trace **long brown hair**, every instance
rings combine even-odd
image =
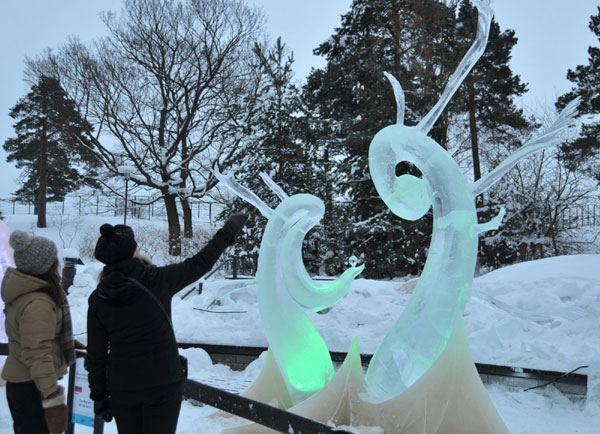
[[[59,262],[58,257],[52,265],[48,271],[40,275],[34,276],[47,282],[48,286],[40,289],[40,291],[47,293],[60,307],[63,303],[66,295],[63,288],[59,271]]]

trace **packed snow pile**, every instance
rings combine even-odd
[[[551,258],[508,266],[474,279],[472,293],[465,311],[465,319],[474,360],[482,363],[567,372],[583,364],[590,367],[577,372],[588,375],[588,403],[573,403],[551,386],[528,392],[509,390],[499,385],[488,386],[488,390],[501,415],[512,433],[528,434],[537,433],[560,434],[570,433],[599,434],[600,420],[600,255],[577,255]],[[202,293],[193,292],[184,299],[180,298],[192,287],[182,291],[173,301],[174,324],[179,342],[267,346],[257,305],[256,290],[253,280],[228,280],[222,276],[204,281]],[[348,294],[328,312],[311,314],[311,318],[332,351],[347,351],[353,338],[357,335],[362,353],[372,353],[385,334],[397,319],[410,298],[417,279],[400,279],[384,281],[359,279],[352,284]],[[74,283],[69,292],[74,332],[80,340],[85,341],[87,302],[88,296],[95,287],[102,264],[88,258],[83,258],[86,265],[78,265]],[[198,349],[182,350],[190,362],[190,378],[203,379],[214,377],[224,378],[243,387],[253,381],[261,370],[263,358],[259,359],[242,372],[235,372],[223,365],[213,365],[207,353]],[[202,432],[209,434],[220,432],[220,422],[208,417],[213,411],[210,407],[197,407],[185,402],[180,418],[178,433]],[[11,433],[11,420],[4,393],[0,388],[0,433]],[[57,233],[50,228],[39,232],[61,244]],[[27,230],[25,218],[21,223],[9,218],[11,228]],[[115,424],[106,425],[105,433],[116,433]],[[92,432],[77,425],[77,432]]]
[[[509,266],[474,279],[472,295],[465,311],[465,319],[475,362],[566,372],[581,365],[588,365],[600,361],[600,255],[575,255],[550,258]],[[252,280],[220,280],[207,280],[200,295],[195,291],[184,299],[175,296],[173,304],[174,325],[180,342],[260,346],[267,346],[258,311],[255,288]],[[415,280],[380,281],[359,279],[353,283],[347,296],[325,314],[312,314],[311,318],[332,351],[347,351],[353,338],[358,337],[362,353],[373,353],[381,339],[397,319],[411,296]],[[79,267],[70,298],[75,319],[74,332],[85,332],[85,314],[88,296],[95,286],[100,264],[92,263],[86,267]]]
[[[497,270],[474,280],[473,293],[465,313],[469,337],[475,360],[479,362],[566,372],[581,365],[587,365],[600,361],[600,255],[576,255],[549,258],[515,265]]]

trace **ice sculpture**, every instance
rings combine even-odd
[[[350,267],[334,283],[320,284],[312,280],[307,272],[302,259],[302,243],[306,233],[321,220],[324,214],[324,203],[312,194],[298,194],[290,197],[265,174],[261,173],[263,179],[282,201],[274,211],[251,191],[237,183],[231,175],[225,176],[215,171],[215,176],[236,194],[257,208],[268,220],[261,243],[256,276],[256,282],[259,310],[270,349],[281,372],[293,404],[301,401],[323,387],[335,374],[329,351],[320,334],[312,324],[304,310],[318,311],[333,305],[346,295],[354,278],[362,272],[364,265]]]
[[[354,342],[342,367],[320,391],[291,407],[289,411],[327,423],[357,427],[366,432],[372,427],[380,432],[420,434],[453,433],[505,434],[509,431],[495,409],[474,366],[462,316],[471,288],[477,254],[478,234],[499,227],[504,213],[504,209],[490,222],[478,225],[474,198],[491,186],[520,160],[533,153],[558,142],[560,133],[572,124],[578,99],[567,106],[553,124],[477,182],[469,184],[456,163],[444,149],[427,135],[453,95],[484,50],[493,14],[490,0],[472,0],[478,10],[478,29],[476,39],[448,83],[438,103],[416,126],[404,126],[404,95],[400,85],[391,74],[385,74],[392,84],[397,104],[397,123],[382,130],[374,137],[369,150],[369,164],[372,178],[379,194],[392,212],[404,219],[415,220],[421,217],[432,207],[434,219],[432,238],[425,267],[409,302],[399,319],[380,344],[371,361],[365,378],[360,361],[358,343]],[[276,366],[268,356],[259,380],[267,379],[262,402],[270,402],[271,398],[291,403],[284,395],[285,388]],[[396,176],[395,169],[399,162],[411,162],[421,171],[423,178],[408,175]],[[251,424],[225,429],[226,434],[267,433],[273,431]]]
[[[385,74],[392,84],[397,103],[397,123],[378,132],[371,143],[369,151],[370,172],[378,193],[393,213],[406,220],[415,220],[423,216],[432,206],[434,219],[432,239],[424,269],[409,303],[396,323],[380,344],[370,364],[366,378],[370,393],[380,398],[388,398],[398,395],[415,382],[427,371],[443,352],[454,330],[455,324],[461,317],[469,295],[477,256],[478,234],[498,227],[504,214],[504,209],[488,224],[478,224],[474,199],[499,179],[520,160],[528,155],[558,142],[560,133],[572,123],[578,101],[570,103],[551,126],[504,161],[494,170],[470,186],[454,159],[444,149],[427,135],[449,101],[484,50],[493,13],[488,0],[474,0],[479,16],[476,40],[450,79],[438,103],[416,126],[403,126],[404,110],[404,96],[400,85],[391,74]],[[396,177],[395,168],[399,162],[411,162],[422,172],[423,178],[407,175]]]

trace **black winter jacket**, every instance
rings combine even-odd
[[[105,266],[103,278],[89,298],[87,325],[88,343],[86,364],[91,392],[90,398],[95,401],[107,398],[112,390],[136,390],[173,383],[182,379],[177,347],[169,324],[160,308],[152,298],[127,278],[135,278],[157,296],[170,316],[171,312],[171,299],[175,293],[197,280],[211,269],[222,253],[233,241],[233,234],[224,226],[200,252],[180,263],[161,267],[149,265],[136,258],[129,258],[118,263]]]

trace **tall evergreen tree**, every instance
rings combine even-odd
[[[46,227],[46,201],[51,200],[62,200],[64,196],[80,187],[83,182],[92,182],[98,162],[89,149],[88,138],[91,132],[91,127],[76,110],[74,102],[67,97],[58,80],[42,75],[37,84],[32,86],[30,92],[11,109],[10,116],[17,121],[14,125],[16,137],[7,139],[3,146],[7,153],[7,161],[16,163],[16,167],[23,170],[21,177],[23,184],[15,193],[17,199],[33,202],[37,212],[37,226],[41,228]]]
[[[574,83],[574,87],[567,93],[559,98],[557,105],[562,108],[575,97],[579,96],[583,99],[579,106],[579,114],[589,119],[582,126],[580,136],[562,146],[563,157],[571,168],[577,168],[594,177],[600,184],[600,166],[598,157],[600,152],[600,122],[595,115],[600,114],[600,47],[591,45],[588,49],[588,65],[579,65],[573,70],[568,70],[567,79]],[[590,17],[589,27],[600,42],[600,5],[597,14]]]
[[[417,222],[402,222],[390,212],[377,195],[367,167],[368,147],[375,134],[384,127],[394,123],[396,106],[391,88],[382,73],[389,71],[401,80],[407,99],[407,120],[409,124],[419,119],[435,102],[445,83],[446,69],[451,72],[453,53],[445,49],[448,35],[446,23],[454,21],[454,14],[442,3],[431,0],[378,0],[374,1],[354,0],[351,11],[342,17],[342,25],[331,38],[316,49],[314,53],[327,58],[327,66],[322,70],[315,70],[309,77],[303,93],[306,106],[313,114],[313,131],[311,145],[322,159],[318,162],[331,192],[325,195],[332,203],[326,221],[333,223],[327,226],[328,252],[324,259],[329,272],[340,272],[344,265],[340,258],[346,258],[353,254],[364,258],[370,265],[365,272],[368,277],[393,276],[399,266],[409,272],[418,272],[418,264],[413,258],[425,255],[430,219]],[[445,144],[445,134],[440,122],[432,133],[440,143]],[[420,233],[421,238],[407,237],[408,233]],[[407,166],[399,170],[410,170]]]
[[[293,54],[288,54],[284,44],[279,37],[272,47],[256,44],[254,50],[259,66],[261,84],[259,88],[259,104],[250,127],[248,144],[238,161],[239,167],[243,169],[236,176],[239,182],[252,190],[266,203],[274,209],[280,203],[280,199],[270,190],[260,177],[260,173],[264,172],[270,177],[290,196],[299,193],[311,193],[310,157],[302,143],[297,139],[298,129],[303,122],[299,108],[299,91],[292,82],[293,75],[292,66],[294,61]],[[250,215],[244,233],[240,235],[238,245],[243,249],[243,264],[250,273],[256,266],[260,244],[266,221],[254,207],[249,207],[239,199],[235,199],[235,206],[248,208]]]
[[[453,72],[473,41],[476,18],[474,9],[465,3],[429,0],[353,0],[351,11],[342,17],[342,24],[330,38],[314,51],[327,59],[327,67],[312,72],[302,93],[306,106],[312,113],[313,129],[309,143],[319,151],[321,167],[335,167],[335,171],[327,169],[325,173],[336,178],[330,180],[333,201],[347,201],[330,220],[341,222],[327,234],[335,257],[362,253],[370,264],[365,274],[372,277],[392,276],[400,269],[410,273],[418,273],[423,265],[431,231],[431,215],[416,222],[401,221],[391,213],[377,195],[367,167],[369,143],[379,130],[395,122],[396,106],[392,90],[383,73],[390,72],[401,82],[406,98],[406,125],[415,124],[434,106]],[[471,82],[470,98],[463,88],[443,113],[431,132],[431,136],[445,148],[449,146],[453,129],[471,126],[475,144],[490,137],[496,137],[527,124],[522,114],[513,104],[513,97],[524,91],[524,86],[508,67],[511,49],[516,41],[512,32],[502,32],[495,23],[484,61]],[[410,164],[398,164],[397,175],[408,172],[419,175]],[[495,114],[501,113],[499,119],[495,121]]]

